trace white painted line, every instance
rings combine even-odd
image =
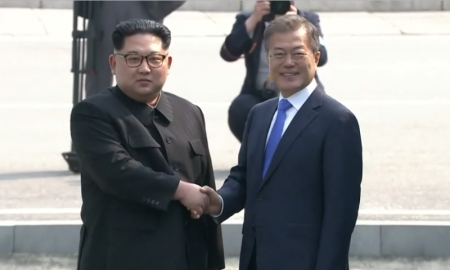
[[[72,108],[73,106],[72,104],[66,103],[3,103],[5,104],[0,104],[0,109],[63,109]]]
[[[72,41],[72,37],[68,36],[53,36],[37,35],[21,36],[1,35],[0,38],[0,43],[11,43],[9,42],[28,43],[71,43]]]
[[[21,208],[17,209],[0,209],[0,215],[13,215],[32,214],[79,214],[80,212],[80,208]]]
[[[379,216],[383,215],[394,216],[450,216],[450,210],[381,210],[360,210],[358,215],[370,215]],[[17,209],[0,209],[0,215],[13,215],[36,214],[80,214],[80,208],[19,208]]]
[[[0,221],[0,226],[14,226],[18,225],[27,226],[32,226],[39,225],[37,226],[57,225],[80,225],[82,224],[81,220],[41,220],[25,221],[21,221],[10,220],[6,221]]]

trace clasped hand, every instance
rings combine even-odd
[[[184,193],[180,201],[190,212],[192,218],[197,219],[204,214],[217,215],[220,213],[222,205],[222,201],[216,191],[210,187],[207,186],[201,187],[195,184],[187,184],[183,193]]]

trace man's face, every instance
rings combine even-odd
[[[117,83],[122,90],[133,99],[143,102],[147,102],[157,97],[159,93],[164,85],[170,70],[172,59],[168,54],[168,50],[164,50],[162,46],[162,42],[159,37],[148,34],[137,34],[132,36],[125,38],[124,46],[121,51],[116,51],[115,54],[110,56],[110,63],[113,73],[116,77]],[[144,57],[141,64],[142,57]]]
[[[320,52],[314,54],[310,47],[307,34],[304,29],[299,29],[298,31],[283,33],[274,33],[269,41],[269,47],[268,54],[271,77],[285,97],[289,96],[296,92],[301,90],[307,86],[314,77],[320,56]]]

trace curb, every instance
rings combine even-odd
[[[450,257],[450,222],[421,222],[359,221],[353,234],[350,251],[350,255],[357,256],[369,256],[374,257],[389,256],[412,257]],[[8,254],[13,253],[39,254],[54,255],[77,254],[81,221],[30,221],[24,222],[6,221],[0,223],[0,253]],[[226,257],[239,257],[242,235],[242,222],[226,222],[222,225],[225,250]]]

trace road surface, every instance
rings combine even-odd
[[[329,52],[329,63],[318,71],[328,93],[348,106],[357,116],[361,125],[364,148],[364,174],[361,209],[366,210],[449,210],[450,145],[445,138],[450,138],[450,78],[448,71],[450,60],[450,13],[407,13],[393,14],[341,13],[321,14],[326,45]],[[71,106],[72,76],[70,72],[71,50],[71,10],[58,10],[0,9],[0,72],[2,76],[2,89],[0,93],[0,122],[2,126],[0,137],[0,209],[39,208],[79,208],[81,204],[79,176],[69,173],[60,153],[70,149],[69,118]],[[227,128],[227,107],[239,91],[245,72],[243,62],[227,63],[219,58],[219,49],[226,33],[230,30],[235,14],[224,13],[176,12],[167,19],[167,24],[173,31],[172,53],[174,58],[173,69],[165,89],[186,98],[201,106],[205,113],[210,144],[219,187],[226,176],[228,169],[236,163],[239,145]],[[3,214],[0,219],[56,219],[55,215],[48,216],[27,214],[14,216]],[[415,216],[400,214],[395,218],[430,219],[426,213]],[[64,219],[78,218],[78,213],[56,217]],[[432,219],[450,219],[450,215],[444,214]]]

